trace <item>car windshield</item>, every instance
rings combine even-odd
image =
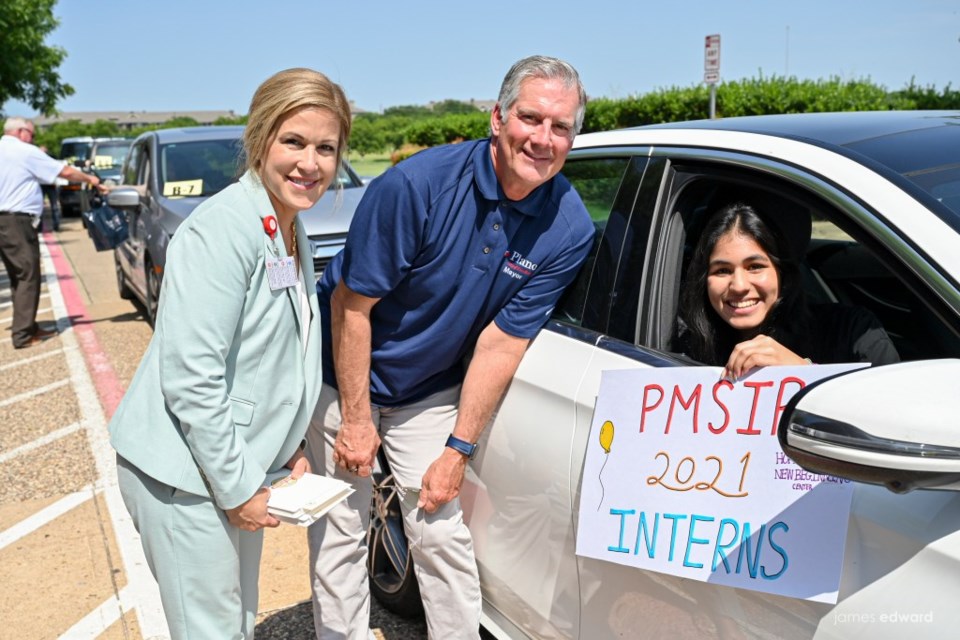
[[[337,180],[339,187],[347,189],[352,188],[357,188],[363,186],[363,183],[344,158],[343,163],[339,168]]]
[[[61,159],[71,162],[79,160],[88,160],[92,144],[92,142],[62,142],[60,153]]]
[[[960,216],[960,165],[949,165],[905,174],[908,178],[954,212]]]
[[[205,197],[217,193],[236,180],[239,154],[239,141],[234,139],[224,139],[179,143],[173,143],[162,146],[160,150],[160,186],[163,196],[171,198],[196,197]]]
[[[114,168],[122,166],[130,147],[130,141],[123,141],[115,143],[101,143],[96,146],[93,159],[94,166],[99,169]]]

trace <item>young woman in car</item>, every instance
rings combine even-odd
[[[876,365],[899,361],[896,350],[879,321],[866,309],[835,304],[807,305],[801,284],[798,262],[802,257],[791,255],[790,245],[777,226],[770,224],[750,204],[734,203],[721,208],[709,218],[693,252],[687,271],[681,299],[677,350],[705,364],[724,367],[723,377],[738,379],[755,367],[774,365],[801,365],[814,363],[869,362]]]
[[[179,227],[169,246],[155,333],[129,389],[110,424],[111,444],[116,448],[119,489],[141,537],[146,559],[160,587],[162,604],[172,638],[252,638],[258,602],[258,575],[264,528],[280,524],[267,510],[267,476],[287,468],[297,477],[310,469],[300,446],[319,395],[321,339],[312,258],[298,213],[314,205],[336,179],[350,129],[350,106],[341,88],[316,71],[290,68],[271,77],[254,94],[243,139],[247,170],[240,180],[207,200]]]

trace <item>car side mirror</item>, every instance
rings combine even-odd
[[[860,482],[883,485],[897,494],[917,489],[960,490],[960,359],[945,359],[908,362],[859,370],[816,382],[797,393],[788,404],[778,426],[778,437],[784,452],[803,468],[814,473],[833,475]]]
[[[140,206],[140,196],[138,191],[132,187],[118,187],[111,190],[107,196],[107,204],[111,207],[123,210],[134,210]]]

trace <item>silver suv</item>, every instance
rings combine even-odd
[[[121,297],[138,300],[144,305],[148,321],[152,324],[156,316],[167,246],[180,223],[204,200],[237,180],[243,126],[209,126],[158,130],[141,134],[133,143],[124,163],[120,187],[113,190],[107,199],[110,206],[124,210],[128,216],[129,238],[114,250],[118,286]],[[300,214],[309,236],[317,277],[329,261],[342,247],[355,209],[365,188],[359,177],[345,164],[338,178],[341,188],[328,191],[314,207]],[[175,183],[183,184],[188,182],[197,190],[189,193],[178,191]]]

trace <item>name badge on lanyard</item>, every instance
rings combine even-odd
[[[274,291],[295,286],[298,282],[297,270],[293,256],[279,257],[279,250],[276,243],[276,239],[278,226],[276,218],[269,214],[263,220],[264,230],[272,240],[274,257],[266,256],[265,263],[270,289]]]
[[[269,285],[271,290],[277,290],[294,286],[298,283],[298,278],[293,256],[279,258],[266,257],[266,267]]]

